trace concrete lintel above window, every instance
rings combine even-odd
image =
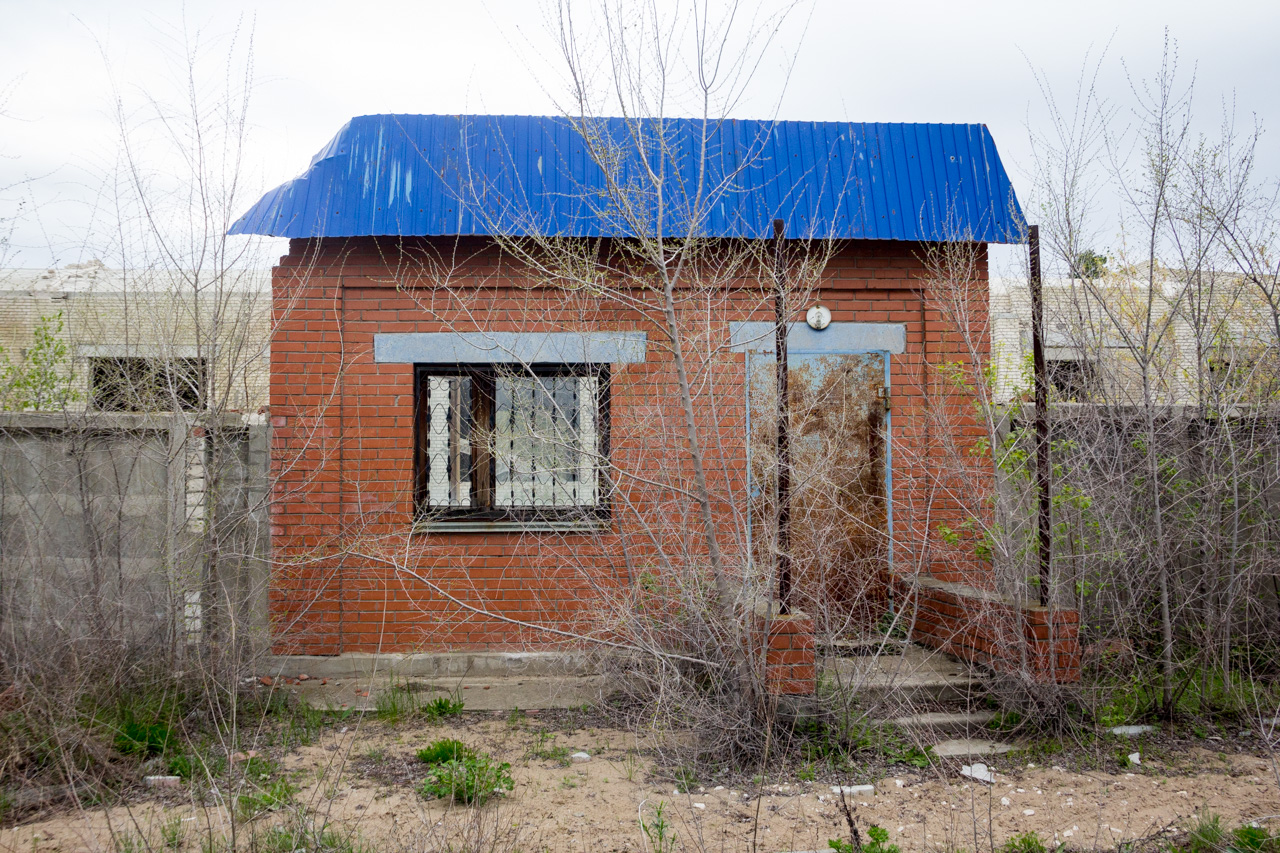
[[[906,341],[905,325],[897,323],[834,322],[819,332],[802,322],[796,322],[788,329],[788,351],[816,353],[886,352],[899,355],[905,351]],[[731,349],[736,352],[774,352],[775,325],[769,322],[730,322]]]
[[[121,345],[77,345],[74,351],[76,356],[83,358],[124,358],[181,359],[197,358],[202,356],[207,358],[216,355],[215,347],[201,348],[194,346],[138,345],[131,346]]]
[[[593,331],[589,332],[476,332],[386,333],[374,335],[374,361],[381,363],[488,364],[612,364],[645,362],[648,334],[636,331]]]

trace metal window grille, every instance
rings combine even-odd
[[[457,517],[497,518],[533,516],[553,517],[597,513],[603,509],[600,463],[604,456],[602,419],[607,417],[603,404],[601,372],[584,368],[552,373],[479,371],[451,374],[431,369],[422,373],[419,388],[419,506],[428,513]]]

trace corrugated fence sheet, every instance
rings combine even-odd
[[[304,238],[398,235],[479,235],[611,237],[663,234],[675,237],[756,238],[771,236],[773,219],[784,219],[787,238],[811,238],[1020,242],[1026,223],[986,125],[661,119],[569,119],[556,117],[377,115],[353,118],[314,159],[305,173],[269,192],[232,226],[230,233]]]

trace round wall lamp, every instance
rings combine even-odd
[[[807,310],[806,321],[809,327],[815,330],[820,331],[828,327],[831,321],[831,312],[824,306],[820,304],[816,304]]]

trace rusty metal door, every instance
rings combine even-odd
[[[792,507],[791,549],[795,586],[793,603],[837,633],[857,633],[875,622],[887,596],[890,512],[886,498],[890,482],[887,353],[819,353],[791,352],[789,356],[789,388],[791,411]],[[776,394],[775,363],[772,353],[747,353],[748,385],[750,513],[752,557],[765,572],[776,562]]]

